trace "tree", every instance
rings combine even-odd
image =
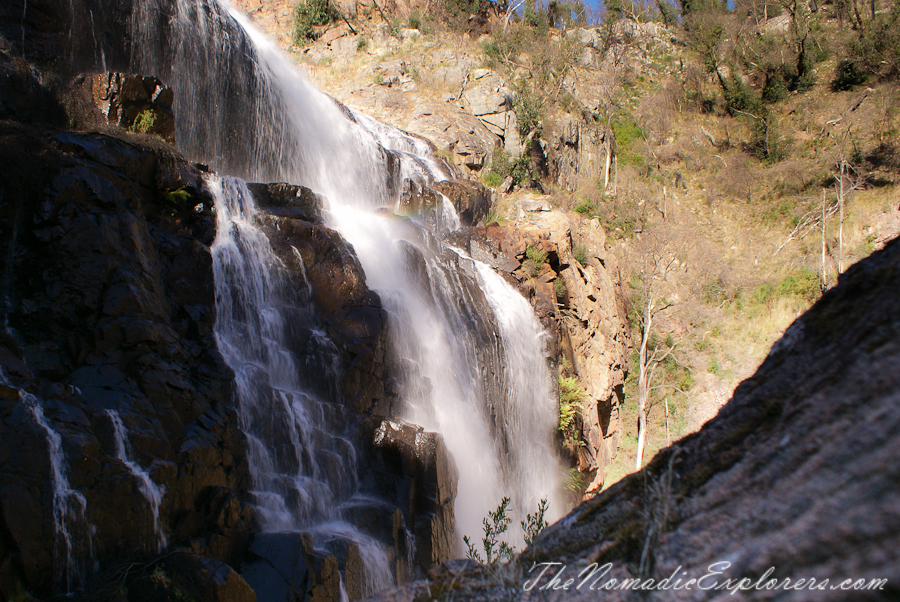
[[[852,128],[850,117],[862,104],[869,93],[865,93],[848,108],[843,115],[826,123],[821,134],[826,134],[833,142],[832,148],[826,151],[832,159],[833,167],[831,174],[835,181],[834,187],[838,205],[839,221],[838,254],[838,274],[844,273],[843,227],[846,202],[853,191],[860,190],[865,187],[865,179],[852,162],[852,158],[856,151],[855,141],[853,137]]]
[[[638,436],[635,470],[640,470],[643,460],[643,452],[647,428],[647,415],[652,391],[666,386],[681,390],[671,384],[654,384],[656,371],[660,364],[669,358],[674,358],[675,345],[662,345],[655,340],[654,319],[674,304],[662,296],[660,288],[667,276],[677,264],[677,255],[668,241],[654,233],[646,233],[636,245],[640,263],[638,300],[640,305],[636,316],[639,322],[641,341],[638,353],[638,383],[637,390]]]

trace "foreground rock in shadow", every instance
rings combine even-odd
[[[430,582],[409,585],[376,600],[466,599],[471,600],[710,600],[714,599],[895,600],[900,592],[900,403],[900,247],[897,241],[851,268],[834,288],[788,329],[756,373],[737,388],[732,400],[699,432],[662,451],[649,466],[575,509],[570,515],[544,531],[516,562],[493,574],[471,563],[450,563],[430,573]],[[664,579],[672,576],[667,589],[638,592],[622,586],[622,579]],[[841,591],[843,581],[887,580],[869,591]],[[745,577],[747,591],[703,590],[712,583],[735,589]],[[682,585],[716,571],[722,573],[676,591],[672,586],[678,578]],[[785,591],[784,580],[805,580],[797,591]],[[821,589],[813,589],[809,579],[830,581]],[[779,587],[764,589],[771,579],[778,579]],[[585,578],[592,567],[599,569],[589,580]]]

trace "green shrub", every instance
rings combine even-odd
[[[359,52],[365,50],[367,46],[367,39],[363,37],[359,37],[357,41],[356,48],[357,52]]]
[[[593,203],[589,200],[586,199],[581,201],[574,207],[574,211],[582,215],[591,215],[594,211],[594,207]]]
[[[482,181],[485,186],[491,188],[495,188],[501,185],[504,179],[500,174],[493,170],[489,170],[484,176]]]
[[[575,415],[581,411],[581,404],[583,399],[587,397],[587,393],[581,386],[577,378],[573,377],[558,376],[558,382],[560,403],[559,408],[559,423],[558,428],[561,432],[569,434],[572,428]]]
[[[582,245],[577,245],[574,250],[573,254],[577,262],[583,266],[586,266],[588,262],[588,251],[586,247]]]
[[[894,1],[890,11],[877,14],[848,46],[847,53],[858,69],[869,75],[882,80],[893,81],[900,79],[900,2]]]
[[[567,292],[567,288],[562,278],[558,278],[554,280],[554,290],[558,301],[562,301],[564,299]]]
[[[533,130],[540,129],[544,118],[545,107],[542,99],[528,84],[525,80],[520,78],[513,87],[516,94],[516,99],[513,104],[514,111],[516,115],[518,132],[524,137],[530,134]]]
[[[831,88],[833,92],[851,90],[857,86],[863,84],[868,80],[869,76],[860,66],[855,60],[847,59],[842,59],[836,67],[834,77],[831,82]]]
[[[462,537],[467,547],[467,557],[476,561],[490,565],[495,565],[501,562],[509,561],[514,556],[514,549],[505,542],[498,538],[506,532],[511,522],[509,515],[510,498],[504,497],[499,505],[493,512],[489,512],[487,518],[483,519],[484,536],[482,542],[484,553],[484,558],[466,536]]]
[[[421,19],[417,11],[413,11],[410,15],[408,25],[409,29],[420,30],[421,26]]]
[[[610,122],[610,126],[617,146],[619,156],[618,160],[620,165],[642,166],[645,162],[644,156],[629,149],[633,141],[644,139],[644,133],[634,117],[629,113],[623,113],[614,117]]]
[[[502,178],[511,177],[515,185],[521,185],[531,178],[530,161],[526,155],[513,159],[505,149],[497,148],[493,152],[492,159],[491,170]]]
[[[791,273],[780,281],[777,286],[776,291],[779,297],[794,297],[809,302],[816,300],[822,294],[822,288],[821,281],[818,274],[805,267],[803,267]]]
[[[183,206],[189,202],[193,195],[184,187],[175,190],[167,191],[162,192],[162,196],[171,204],[178,207]]]
[[[319,36],[313,27],[325,25],[336,19],[338,15],[328,0],[305,0],[296,4],[294,11],[294,24],[293,39],[295,44],[302,45],[316,40]]]
[[[546,262],[548,256],[547,252],[542,250],[538,248],[530,246],[526,248],[526,258],[532,260],[536,265],[541,266]]]
[[[136,134],[146,134],[155,126],[156,116],[154,112],[150,110],[145,110],[138,115],[130,128],[128,128],[129,133]]]
[[[537,511],[533,514],[529,513],[524,521],[520,522],[521,527],[524,534],[524,541],[526,545],[530,545],[542,529],[549,525],[545,519],[545,515],[548,508],[547,498],[543,498],[539,503]]]

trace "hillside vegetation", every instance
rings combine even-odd
[[[583,257],[603,249],[617,255],[632,328],[633,358],[623,406],[626,428],[604,488],[635,469],[640,449],[644,465],[667,444],[699,428],[729,399],[735,386],[754,371],[790,322],[822,294],[848,266],[879,248],[900,230],[900,91],[900,2],[893,0],[811,2],[738,0],[731,9],[716,0],[683,0],[683,4],[608,0],[601,18],[575,2],[497,4],[475,0],[449,0],[429,4],[308,0],[296,5],[245,1],[245,9],[282,41],[318,84],[341,101],[396,126],[416,132],[425,117],[445,114],[446,128],[420,129],[462,173],[496,190],[494,209],[487,220],[505,223],[526,218],[516,201],[540,196],[580,224],[574,246]],[[477,69],[498,77],[514,112],[518,146],[511,145],[508,129],[479,162],[459,157],[459,143],[443,144],[443,133],[456,128],[478,137],[464,95]],[[574,132],[602,136],[606,156],[571,174],[561,166]]]

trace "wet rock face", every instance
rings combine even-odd
[[[455,521],[453,503],[457,492],[458,470],[440,434],[425,431],[422,427],[399,420],[373,418],[364,423],[363,431],[367,437],[366,453],[367,463],[364,478],[372,488],[386,499],[396,500],[402,515],[402,527],[411,532],[414,537],[414,566],[409,566],[409,556],[412,552],[402,530],[394,528],[396,564],[404,565],[399,572],[406,572],[407,578],[419,567],[431,567],[456,555]]]
[[[448,181],[436,182],[431,185],[436,191],[446,196],[450,200],[459,216],[461,226],[475,226],[485,218],[491,206],[491,191],[479,183],[465,180],[450,180]]]
[[[246,545],[253,514],[243,501],[248,482],[243,440],[232,403],[232,374],[216,349],[213,337],[214,309],[212,264],[208,246],[214,237],[214,222],[200,173],[166,149],[153,150],[106,136],[59,132],[43,138],[34,130],[5,122],[0,128],[0,236],[5,250],[2,289],[9,329],[0,342],[0,367],[10,383],[0,401],[3,434],[0,440],[0,500],[4,541],[0,563],[0,586],[4,597],[13,594],[6,586],[18,580],[36,592],[47,592],[60,561],[54,554],[53,488],[46,434],[26,409],[19,389],[39,396],[49,425],[60,434],[71,487],[85,496],[87,522],[97,527],[92,542],[97,560],[129,550],[139,554],[157,551],[151,513],[134,476],[117,456],[114,429],[107,410],[116,410],[127,432],[132,460],[166,490],[160,509],[160,524],[170,543],[187,545],[221,560],[229,560]]]
[[[564,358],[588,395],[577,423],[584,446],[572,444],[565,448],[572,462],[586,477],[588,494],[602,486],[606,467],[617,453],[621,434],[619,419],[630,344],[619,276],[615,256],[602,250],[587,252],[584,265],[574,257],[571,227],[568,218],[559,211],[549,211],[545,202],[519,201],[520,209],[529,220],[519,227],[495,226],[474,228],[469,238],[454,242],[468,249],[473,257],[489,264],[507,277],[531,303],[546,329],[554,335],[551,356]],[[529,249],[543,253],[546,259],[540,266],[528,258]]]
[[[285,267],[293,294],[301,298],[308,296],[313,308],[318,329],[326,333],[339,357],[339,391],[321,391],[327,398],[341,403],[355,415],[363,416],[373,412],[390,413],[390,402],[384,390],[386,335],[386,319],[379,297],[367,287],[363,270],[351,247],[338,233],[323,225],[322,213],[323,199],[305,187],[284,184],[250,184],[250,188],[262,212],[262,225],[273,249]],[[297,357],[308,357],[304,342],[296,341],[293,349]],[[326,381],[319,374],[311,374],[307,380],[314,385]]]

